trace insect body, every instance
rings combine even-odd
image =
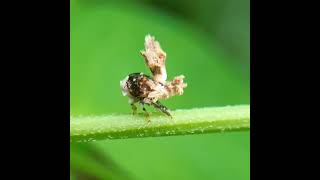
[[[140,73],[133,73],[125,77],[120,83],[123,95],[129,97],[129,103],[131,106],[134,114],[136,114],[137,108],[134,104],[139,102],[142,106],[147,116],[149,115],[144,106],[146,104],[151,105],[162,112],[171,117],[168,108],[161,104],[159,100],[162,99],[167,99],[170,97],[183,94],[183,89],[188,86],[183,81],[184,77],[183,75],[175,77],[172,81],[166,81],[167,75],[165,66],[166,54],[161,48],[159,42],[155,41],[154,38],[149,35],[147,35],[145,39],[145,51],[141,51],[141,54],[144,58],[147,65],[152,73],[153,77]]]
[[[161,97],[164,98],[168,97],[168,92],[166,88],[162,83],[155,81],[149,76],[142,73],[133,73],[129,75],[124,79],[124,80],[120,82],[122,90],[123,95],[128,96],[129,98],[129,102],[133,110],[134,115],[136,112],[137,107],[136,109],[135,103],[139,102],[143,107],[143,110],[147,113],[145,108],[144,106],[145,104],[154,106],[157,109],[169,116],[171,116],[168,110],[165,106],[161,104],[159,100]]]

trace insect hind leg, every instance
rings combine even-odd
[[[169,112],[168,108],[160,103],[160,101],[155,102],[157,103],[152,103],[152,104],[155,108],[159,110],[171,118],[172,118],[171,114]]]

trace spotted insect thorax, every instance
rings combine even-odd
[[[151,78],[148,76],[144,74],[140,73],[132,73],[134,74],[130,74],[128,80],[126,81],[126,85],[128,88],[129,93],[134,97],[138,97],[141,101],[143,97],[147,97],[148,93],[149,92],[151,91],[151,87],[147,84],[153,83]],[[148,82],[149,81],[151,82]]]
[[[152,73],[152,77],[142,73],[134,73],[130,74],[123,79],[120,83],[123,95],[129,97],[129,103],[132,107],[135,114],[137,107],[134,104],[138,102],[143,106],[143,110],[147,113],[145,107],[144,109],[144,104],[151,105],[162,112],[169,116],[171,116],[168,109],[163,105],[161,104],[159,100],[164,99],[177,95],[183,95],[183,89],[188,86],[183,81],[184,77],[183,75],[175,77],[172,81],[166,81],[167,76],[166,71],[165,64],[166,54],[161,48],[159,42],[155,41],[154,38],[149,35],[147,35],[145,39],[145,51],[141,51],[141,54],[144,58],[147,65]]]

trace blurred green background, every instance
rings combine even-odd
[[[168,80],[179,74],[185,75],[188,85],[183,96],[179,96],[162,102],[172,110],[176,109],[211,106],[218,106],[250,103],[250,37],[250,12],[249,0],[200,0],[196,1],[186,0],[124,0],[120,2],[111,0],[71,0],[70,23],[71,74],[70,95],[71,115],[75,116],[84,115],[98,115],[114,113],[131,113],[127,97],[122,96],[118,82],[131,72],[142,72],[150,74],[138,52],[144,48],[144,36],[149,33],[155,36],[167,54],[167,62]],[[250,132],[212,134],[200,135],[99,141],[87,143],[70,144],[70,179],[135,179],[139,180],[178,179],[188,180],[195,179],[234,179],[238,180],[250,179]],[[155,111],[151,107],[148,111]]]

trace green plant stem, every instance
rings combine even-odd
[[[164,136],[181,135],[195,134],[219,132],[232,131],[248,131],[250,128],[250,105],[235,105],[237,106],[214,107],[198,108],[183,110],[177,110],[171,112],[173,119],[159,113],[152,113],[149,124],[143,114],[136,115],[126,114],[117,114],[101,116],[93,116],[71,117],[70,120],[70,142],[84,142],[107,139],[139,138],[144,137]]]

